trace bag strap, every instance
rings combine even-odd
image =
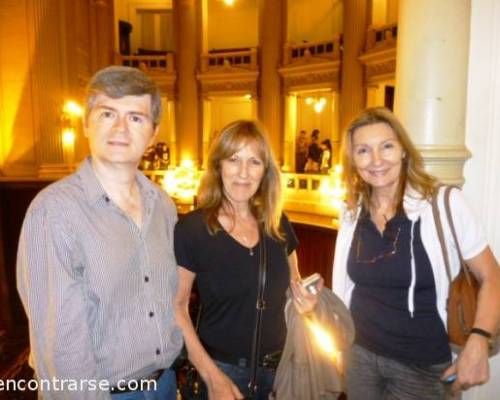
[[[458,240],[451,211],[450,202],[450,194],[452,189],[457,187],[451,186],[447,186],[445,193],[445,209],[448,220],[449,225],[451,230],[455,245],[458,254],[461,267],[464,272],[468,285],[472,283],[471,279],[470,272],[464,260]]]
[[[448,279],[451,284],[452,278],[451,271],[448,254],[446,247],[446,245],[441,218],[439,213],[438,200],[439,193],[441,186],[438,187],[432,197],[432,210],[435,224],[440,244],[447,275]]]
[[[258,286],[256,306],[256,321],[254,329],[252,346],[251,369],[251,374],[248,386],[249,390],[249,398],[253,399],[257,391],[257,371],[259,358],[261,337],[261,332],[263,313],[265,306],[264,294],[266,282],[267,267],[266,238],[263,230],[260,230],[260,255],[258,277]]]
[[[444,204],[446,216],[453,238],[461,266],[465,274],[468,283],[471,283],[470,271],[469,271],[463,258],[457,236],[451,212],[450,201],[451,190],[456,186],[446,186],[444,194]],[[447,249],[446,249],[444,233],[439,212],[438,202],[439,188],[432,197],[432,209],[439,240],[441,247],[444,261],[448,278],[450,283],[452,282],[452,277],[449,259]]]

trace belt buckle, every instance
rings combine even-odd
[[[263,356],[261,363],[261,366],[266,368],[273,369],[277,369],[278,366],[281,358],[282,353],[281,351],[277,351],[277,352],[270,353]]]

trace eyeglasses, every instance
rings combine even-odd
[[[361,248],[361,236],[362,235],[358,234],[357,246],[356,251],[356,259],[357,263],[368,264],[373,264],[379,260],[388,257],[395,255],[397,252],[397,246],[401,231],[401,228],[399,228],[394,236],[394,239],[392,245],[392,250],[388,252],[377,255],[369,259],[365,260],[360,260]]]

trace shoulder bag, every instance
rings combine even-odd
[[[453,351],[460,351],[465,344],[473,326],[476,314],[478,293],[480,285],[464,261],[454,225],[450,207],[450,193],[453,188],[459,189],[452,186],[446,186],[444,190],[444,207],[449,227],[452,234],[455,246],[460,262],[460,273],[452,280],[452,276],[443,228],[439,212],[438,199],[438,194],[439,190],[437,190],[432,199],[432,204],[433,214],[448,278],[450,283],[447,304],[447,321],[449,341]],[[496,345],[492,345],[490,349],[490,355],[496,353],[498,346],[498,336],[496,339]]]

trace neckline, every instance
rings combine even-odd
[[[232,235],[219,223],[221,229],[227,237],[228,237],[241,248],[248,252],[252,257],[255,253],[254,249],[255,250],[256,250],[259,244],[261,239],[259,233],[259,237],[256,243],[252,246],[248,246],[239,241],[239,240]]]

